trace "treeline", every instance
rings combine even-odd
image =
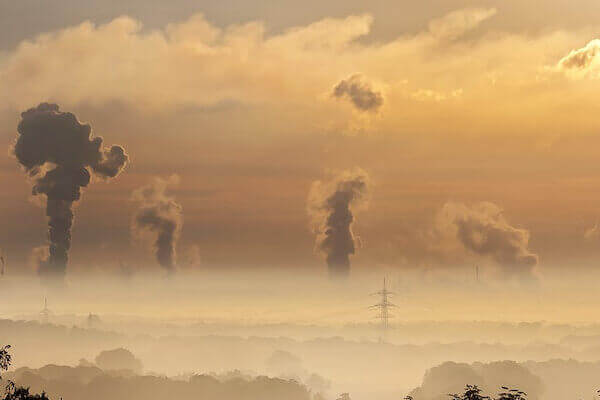
[[[228,400],[312,400],[315,398],[306,387],[296,381],[265,377],[258,377],[247,379],[241,377],[228,380],[222,380],[206,375],[196,375],[185,381],[175,380],[164,377],[124,374],[114,371],[104,371],[96,367],[81,367],[47,366],[37,370],[22,368],[11,374],[12,379],[20,385],[28,387],[33,391],[45,391],[50,398],[101,400],[109,399],[114,400],[162,400],[170,398],[198,398]]]
[[[44,400],[55,399],[118,400],[162,400],[170,398],[201,398],[225,400],[321,400],[321,395],[314,395],[303,385],[295,381],[261,376],[252,378],[241,375],[234,375],[228,379],[219,379],[213,376],[203,375],[194,375],[186,381],[175,380],[164,377],[137,375],[128,370],[114,370],[106,371],[94,366],[81,366],[75,367],[48,365],[39,369],[20,368],[13,372],[0,376],[6,382],[3,400]],[[0,371],[7,371],[13,361],[9,351],[10,346],[0,347]]]

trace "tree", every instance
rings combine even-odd
[[[95,358],[95,362],[98,367],[106,371],[111,370],[130,370],[137,374],[141,373],[143,368],[141,361],[134,356],[128,349],[121,348],[111,350],[103,351]]]
[[[479,400],[490,399],[490,396],[484,396],[481,389],[476,385],[466,385],[464,393],[460,394],[448,394],[454,400]]]
[[[5,396],[2,400],[50,400],[44,392],[40,394],[31,394],[29,388],[21,387],[16,387],[12,381],[7,386],[5,390]]]
[[[476,385],[466,385],[464,393],[460,394],[448,394],[454,400],[527,400],[527,393],[524,392],[517,389],[510,389],[509,387],[503,386],[501,387],[501,391],[496,398],[491,398],[493,397],[483,395],[481,389]]]
[[[500,387],[503,391],[498,394],[497,400],[526,400],[527,395],[528,394],[524,392],[517,389],[511,389],[505,386]]]
[[[5,394],[2,400],[50,400],[44,392],[40,394],[31,394],[29,388],[17,386],[11,381],[8,382],[5,388]],[[0,371],[6,371],[10,367],[12,360],[11,354],[9,353],[10,345],[5,346],[0,348]],[[0,381],[2,378],[0,375]]]
[[[6,345],[0,349],[0,371],[4,371],[7,370],[11,363],[12,359],[12,358],[9,352],[10,346],[11,345]]]

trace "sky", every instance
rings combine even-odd
[[[35,271],[39,250],[47,245],[45,195],[32,196],[32,181],[13,153],[22,112],[48,101],[91,125],[92,134],[126,149],[129,161],[122,172],[110,180],[96,175],[75,204],[68,271],[130,268],[151,269],[160,264],[170,273],[175,268],[271,268],[322,272],[339,249],[350,259],[351,271],[377,269],[450,271],[477,264],[494,277],[535,279],[546,272],[593,271],[600,260],[598,133],[599,127],[597,94],[600,87],[600,5],[595,1],[510,1],[344,2],[190,1],[38,1],[0,2],[0,146],[6,150],[0,153],[0,245],[15,274]],[[153,208],[167,212],[171,236],[163,250],[173,258],[155,259],[157,225],[144,225],[138,217]],[[342,208],[353,216],[344,237],[336,236],[338,209],[329,205],[338,194],[347,199]]]

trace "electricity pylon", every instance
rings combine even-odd
[[[389,319],[394,317],[389,311],[390,308],[397,307],[396,305],[390,302],[389,297],[393,296],[395,293],[387,290],[386,281],[384,277],[383,284],[383,289],[378,292],[371,294],[380,296],[380,302],[369,307],[370,308],[378,310],[378,314],[376,318],[380,319],[381,323],[382,333],[382,342],[385,338],[385,335],[389,327]]]

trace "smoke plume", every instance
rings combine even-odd
[[[105,149],[102,137],[92,137],[90,124],[81,124],[74,114],[60,111],[57,104],[41,103],[36,107],[23,112],[18,127],[18,135],[14,148],[14,154],[19,162],[34,180],[32,195],[46,195],[46,210],[49,228],[48,232],[49,246],[48,256],[39,263],[38,270],[41,277],[58,278],[64,277],[68,260],[68,254],[71,244],[71,229],[73,222],[73,203],[81,198],[81,189],[89,184],[92,173],[103,178],[112,178],[118,175],[128,162],[128,157],[123,148],[116,145]]]
[[[383,95],[372,88],[370,84],[363,79],[361,75],[357,74],[341,81],[334,87],[333,96],[337,98],[346,98],[350,100],[356,108],[362,111],[376,111],[383,105]]]
[[[469,251],[476,254],[489,257],[502,267],[506,273],[529,273],[538,264],[538,255],[529,250],[529,230],[513,227],[504,217],[502,209],[492,202],[481,202],[470,207],[461,203],[447,202],[438,216],[438,229],[452,231],[447,233],[455,236],[462,245]]]
[[[308,212],[312,219],[313,230],[316,236],[316,248],[325,254],[329,270],[331,276],[348,276],[350,269],[350,255],[354,254],[356,245],[352,227],[354,220],[353,211],[368,204],[366,199],[370,186],[368,174],[360,168],[349,171],[345,171],[333,177],[327,181],[315,181],[309,193],[308,206]]]
[[[179,183],[179,178],[176,174],[167,179],[155,178],[152,184],[143,187],[134,191],[133,196],[133,200],[139,202],[140,206],[133,220],[132,227],[133,233],[140,235],[145,233],[151,233],[156,235],[154,246],[157,261],[162,267],[171,272],[174,270],[176,263],[176,245],[183,223],[182,207],[176,202],[174,198],[166,194],[167,186]]]

